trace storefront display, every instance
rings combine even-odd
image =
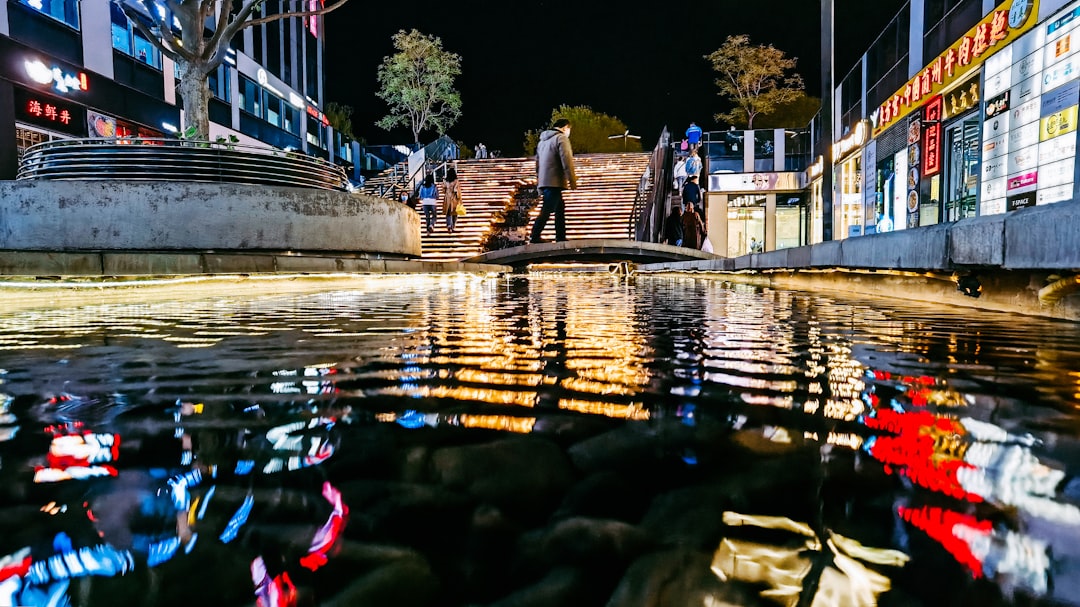
[[[727,256],[734,257],[763,251],[765,239],[765,210],[767,199],[766,195],[744,195],[731,197],[728,202],[728,222]]]
[[[781,194],[777,196],[775,222],[776,227],[775,244],[775,249],[780,249],[796,247],[808,244],[809,218],[809,211],[804,194],[797,194],[785,195]]]

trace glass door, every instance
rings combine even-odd
[[[947,186],[945,190],[944,221],[951,222],[970,217],[974,217],[976,213],[978,168],[979,124],[977,117],[969,117],[947,127],[948,140],[945,182]]]

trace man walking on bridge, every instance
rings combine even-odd
[[[565,206],[562,195],[564,189],[577,189],[577,179],[572,150],[569,138],[571,127],[570,122],[563,117],[553,123],[551,128],[542,132],[539,138],[536,163],[537,185],[542,197],[542,208],[533,225],[530,242],[534,244],[543,242],[540,235],[553,212],[555,216],[555,225],[556,241],[566,241]]]

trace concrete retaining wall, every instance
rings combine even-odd
[[[709,271],[732,270],[790,270],[830,268],[948,272],[984,269],[1080,271],[1080,203],[1064,203],[1024,209],[1006,214],[968,219],[953,223],[852,238],[728,259],[726,264],[713,261],[694,261],[640,265],[642,272],[669,269]]]
[[[321,190],[218,184],[162,182],[54,181],[0,181],[0,249],[14,252],[43,251],[61,252],[128,251],[241,251],[362,253],[400,258],[420,257],[421,249],[418,213],[400,204],[368,196]],[[156,263],[166,270],[175,267],[181,274],[199,264],[195,257],[185,258],[171,255]]]
[[[702,272],[719,274],[722,279],[780,288],[827,290],[958,305],[1080,321],[1080,291],[1064,289],[1059,297],[1042,298],[1039,294],[1051,284],[1061,284],[1061,277],[1080,273],[1080,203],[1064,202],[1000,215],[967,219],[954,223],[859,237],[721,260],[672,262],[639,265],[636,271],[647,274]],[[959,291],[956,278],[963,277],[979,287],[978,298]]]

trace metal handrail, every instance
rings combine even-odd
[[[327,161],[300,153],[231,143],[149,138],[91,138],[56,140],[37,144],[26,149],[21,159],[16,178],[20,180],[116,180],[205,182],[296,187],[341,191],[352,190],[344,168]]]
[[[650,162],[642,179],[634,204],[634,209],[630,219],[629,234],[632,239],[644,242],[658,242],[663,221],[664,203],[668,195],[671,181],[670,175],[671,135],[665,126],[650,157]]]

